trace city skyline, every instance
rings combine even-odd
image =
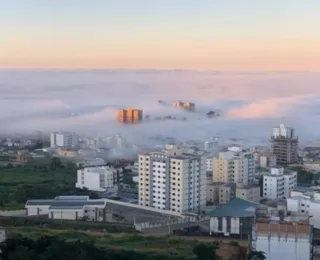
[[[3,2],[0,12],[1,32],[4,41],[0,41],[0,68],[122,68],[137,69],[141,68],[176,69],[255,70],[301,70],[316,71],[320,69],[320,34],[317,29],[320,24],[320,2],[315,0],[299,1],[277,1],[259,2],[251,0],[237,1],[203,1],[199,2],[189,1],[170,1],[152,2],[144,0],[130,1],[60,1],[11,0]]]

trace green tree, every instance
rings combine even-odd
[[[207,245],[209,244],[198,243],[200,244],[195,245],[193,249],[193,253],[196,255],[198,260],[221,260],[221,257],[217,255],[216,251],[219,247],[215,244]]]
[[[261,251],[252,251],[248,254],[247,259],[248,260],[265,260],[266,258],[265,253]]]

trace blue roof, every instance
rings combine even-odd
[[[247,217],[254,216],[256,208],[262,205],[260,204],[238,198],[235,198],[223,205],[218,207],[210,212],[209,215],[213,217]]]

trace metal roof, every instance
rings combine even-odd
[[[235,198],[233,199],[227,203],[213,210],[209,213],[210,216],[215,217],[247,217],[254,216],[256,208],[260,206],[260,204],[245,200],[239,198]]]
[[[59,196],[55,197],[55,200],[78,200],[76,201],[83,200],[89,200],[89,196]]]
[[[48,205],[48,206],[50,205],[55,201],[53,200],[28,200],[26,203],[26,205],[32,206],[35,205],[43,206]]]
[[[26,206],[49,206],[49,209],[81,209],[85,206],[98,206],[100,207],[105,205],[106,204],[106,200],[104,199],[100,199],[90,200],[88,196],[60,196],[58,197],[57,197],[53,200],[31,200],[27,201]]]

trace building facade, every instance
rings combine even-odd
[[[106,215],[106,200],[102,199],[93,200],[89,199],[89,196],[59,196],[51,200],[28,200],[25,206],[26,210],[28,216],[47,215],[51,219],[78,220],[86,219],[90,221],[105,221]]]
[[[263,198],[270,199],[281,199],[288,198],[290,195],[290,191],[294,189],[297,185],[297,172],[288,170],[283,168],[271,168],[270,173],[263,176],[263,184],[262,188]]]
[[[78,145],[78,136],[74,133],[67,132],[63,131],[65,132],[55,132],[50,134],[50,147],[53,148],[69,148],[74,147]]]
[[[308,220],[299,220],[287,219],[283,221],[274,217],[272,220],[258,220],[253,231],[252,240],[253,238],[252,245],[253,249],[257,251],[261,251],[265,253],[266,260],[282,259],[303,260],[303,259],[307,260],[314,259],[313,256],[314,251],[312,244],[312,226],[310,225]]]
[[[128,109],[124,109],[118,110],[117,115],[117,121],[122,124],[133,124],[140,123],[143,119],[143,111],[138,109],[134,109],[131,107],[126,108]]]
[[[242,238],[241,239],[250,237],[252,233],[254,221],[255,221],[256,209],[262,205],[256,203],[244,200],[238,198],[234,198],[229,202],[225,204],[218,207],[209,213],[210,217],[210,235],[213,235]]]
[[[185,148],[180,148],[174,145],[168,145],[165,151],[159,152],[154,152],[139,155],[139,204],[143,206],[153,207],[159,209],[172,211],[181,213],[186,212],[195,212],[200,213],[206,205],[206,157],[192,152]]]
[[[276,156],[277,164],[278,165],[284,165],[296,163],[298,162],[298,138],[299,137],[295,136],[295,132],[293,128],[286,127],[285,125],[281,124],[278,128],[273,128],[273,132],[271,138],[271,147],[272,153]]]
[[[81,169],[77,170],[77,181],[75,185],[76,187],[81,189],[85,188],[92,191],[103,191],[116,185],[122,185],[122,169],[116,169],[112,167],[106,166],[96,166],[94,167],[88,167]]]
[[[237,184],[236,191],[236,197],[242,199],[250,201],[257,203],[260,203],[261,198],[260,195],[260,189],[261,189],[259,185],[247,185]]]
[[[240,149],[242,148],[236,149],[232,146],[228,151],[220,152],[218,156],[213,159],[213,182],[223,182],[228,183],[226,182],[240,183],[245,185],[250,184],[254,182],[255,174],[255,163],[253,153],[250,151]]]

